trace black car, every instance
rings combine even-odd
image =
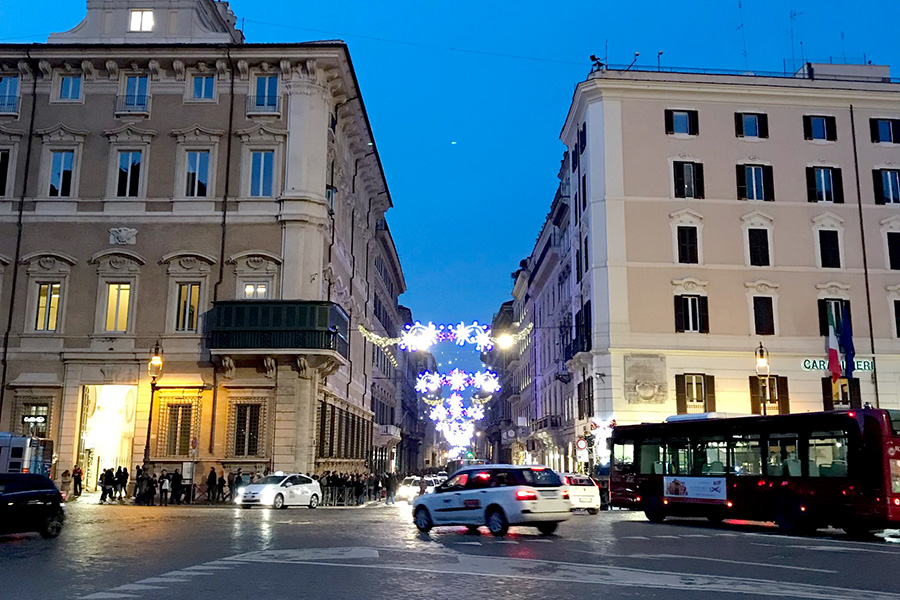
[[[55,538],[60,534],[65,518],[65,511],[62,497],[52,480],[43,475],[15,473],[17,474],[0,474],[0,534],[38,532],[43,538]]]

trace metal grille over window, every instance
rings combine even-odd
[[[158,424],[157,451],[158,456],[184,457],[191,456],[197,435],[199,431],[200,415],[200,396],[198,390],[193,393],[179,393],[163,394],[160,403]]]

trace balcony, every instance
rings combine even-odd
[[[535,421],[532,428],[533,432],[546,431],[554,431],[559,429],[561,425],[561,418],[557,415],[549,415]]]
[[[20,97],[16,95],[5,95],[0,97],[0,115],[9,115],[14,116],[19,114],[21,100]]]
[[[278,300],[235,300],[215,303],[208,320],[210,347],[213,354],[249,354],[262,350],[291,354],[303,354],[302,350],[323,350],[336,352],[345,359],[349,359],[349,347],[348,340],[349,318],[344,310],[337,304],[325,302]]]
[[[116,115],[150,115],[151,97],[149,94],[128,94],[117,96],[116,103]]]
[[[375,429],[375,436],[374,442],[376,446],[387,447],[399,443],[401,440],[401,431],[399,427],[395,425],[380,425],[376,424]]]
[[[281,96],[248,96],[246,100],[246,111],[247,115],[262,115],[279,116],[281,113]]]

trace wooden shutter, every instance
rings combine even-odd
[[[687,414],[687,404],[685,384],[685,376],[683,374],[675,376],[676,414]]]
[[[856,378],[849,379],[850,395],[850,407],[854,409],[862,409],[861,391],[860,380]]]
[[[757,415],[762,414],[761,407],[761,392],[760,377],[752,375],[749,378],[750,400],[751,414],[755,414]]]
[[[870,121],[870,129],[871,141],[874,143],[879,143],[880,139],[878,128],[878,119],[871,118]]]
[[[808,202],[817,202],[817,189],[815,173],[815,167],[806,167],[806,178],[808,198]]]
[[[703,163],[694,163],[694,175],[695,179],[694,184],[694,188],[695,198],[700,199],[705,198],[705,194],[703,170]]]
[[[881,170],[873,170],[873,187],[876,205],[881,205],[885,204],[885,196],[883,186],[883,180]]]
[[[818,299],[819,333],[820,336],[828,336],[828,322],[827,301],[824,299]]]
[[[681,162],[673,162],[674,186],[674,197],[679,198],[685,198],[685,186],[684,167],[685,163]]]
[[[674,296],[674,304],[675,326],[676,332],[684,332],[684,304],[682,296]]]
[[[674,134],[673,111],[669,109],[665,109],[665,130],[667,134]]]
[[[813,139],[812,134],[812,127],[811,116],[807,115],[803,115],[803,131],[805,140],[809,140]]]
[[[689,123],[689,135],[699,135],[699,126],[698,111],[688,111]]]
[[[892,138],[894,143],[900,143],[900,119],[892,119],[891,122]]]
[[[706,296],[699,296],[699,301],[700,333],[709,333],[708,299]]]
[[[790,402],[789,395],[788,378],[784,376],[776,376],[777,381],[778,399],[779,414],[790,414]]]
[[[839,168],[832,168],[832,181],[834,197],[834,203],[844,203],[843,183],[842,176],[842,170]]]
[[[834,402],[832,394],[832,383],[831,376],[827,376],[822,378],[823,407],[825,411],[834,411]]]
[[[758,138],[768,138],[769,136],[768,119],[767,114],[757,114],[758,122]]]
[[[746,169],[744,165],[738,164],[736,167],[737,198],[737,199],[742,200],[747,199]]]
[[[836,124],[836,118],[832,116],[825,116],[826,136],[826,141],[837,141]]]
[[[734,113],[735,133],[736,137],[744,137],[743,120],[743,113]]]
[[[765,165],[763,166],[764,200],[767,201],[774,201],[774,191],[773,168],[772,166]]]
[[[900,337],[900,300],[894,300],[894,309],[895,331],[897,337]]]
[[[704,412],[716,412],[715,382],[715,377],[711,375],[705,375],[704,378],[705,403]]]

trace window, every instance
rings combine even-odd
[[[849,441],[847,433],[843,431],[828,431],[826,432],[811,432],[809,436],[809,443],[808,447],[809,457],[808,461],[810,477],[847,477],[847,473]]]
[[[806,175],[808,198],[809,202],[825,202],[844,203],[841,169],[832,167],[806,167]]]
[[[706,296],[686,295],[674,296],[675,316],[675,326],[677,332],[691,332],[708,333],[708,301]]]
[[[862,403],[860,381],[858,378],[848,379],[842,376],[835,382],[830,375],[822,378],[823,406],[825,410],[833,410],[836,408],[862,408]]]
[[[836,141],[837,137],[836,132],[836,121],[835,117],[831,116],[803,115],[803,121],[804,139],[809,140],[813,140]]]
[[[900,232],[892,231],[888,231],[886,235],[888,254],[888,268],[892,270],[900,270]]]
[[[51,151],[51,160],[50,185],[48,193],[50,197],[70,197],[72,193],[72,182],[74,163],[74,151],[68,150],[62,151]]]
[[[255,151],[251,153],[251,180],[250,197],[272,197],[274,189],[273,183],[274,179],[274,151]]]
[[[900,300],[894,300],[893,302],[895,323],[895,333],[898,338],[900,338]]]
[[[749,255],[750,265],[755,266],[770,266],[769,242],[767,229],[752,228],[748,230]]]
[[[665,118],[666,134],[698,135],[699,131],[698,122],[698,112],[690,110],[675,110],[667,109],[665,112]]]
[[[704,189],[703,166],[701,163],[688,162],[681,162],[677,161],[673,163],[674,175],[674,196],[677,198],[691,198],[700,199],[704,198]]]
[[[735,113],[734,117],[735,123],[735,133],[737,137],[756,138],[764,139],[769,137],[767,115],[759,113]]]
[[[870,119],[871,142],[875,143],[900,143],[900,119]]]
[[[841,268],[841,258],[839,236],[839,232],[835,230],[818,230],[821,268]]]
[[[148,106],[148,77],[145,75],[128,75],[125,81],[125,91],[124,102],[120,109],[124,112],[143,112],[147,110]]]
[[[244,284],[244,299],[264,299],[268,298],[268,284],[265,282],[248,282]]]
[[[4,75],[0,77],[0,114],[9,113],[18,113],[19,102],[18,91],[18,86],[19,80],[17,76]]]
[[[888,169],[873,170],[875,198],[876,204],[887,204],[900,203],[900,170]]]
[[[37,298],[37,308],[35,322],[35,331],[45,331],[52,332],[57,330],[60,305],[60,296],[61,284],[57,282],[38,283]]]
[[[207,195],[209,172],[209,151],[187,151],[186,189],[185,194],[188,197],[206,197]]]
[[[81,75],[61,75],[59,78],[59,92],[58,96],[60,100],[76,101],[81,99],[81,95],[82,79]]]
[[[212,75],[196,75],[192,76],[193,88],[192,100],[213,100],[215,97],[215,77]]]
[[[22,405],[22,434],[38,438],[48,438],[49,428],[49,405],[45,403],[26,403]]]
[[[677,226],[677,233],[678,255],[678,262],[684,264],[697,264],[699,261],[698,248],[698,231],[696,227],[690,226]]]
[[[843,318],[851,318],[850,303],[848,300],[840,299],[818,299],[819,334],[822,336],[828,336],[829,320],[829,314],[833,319],[838,336],[841,330],[841,323]]]
[[[119,197],[138,197],[141,195],[140,178],[142,155],[141,151],[128,150],[119,152],[119,168],[117,182],[117,190],[116,195]]]
[[[148,32],[153,31],[154,25],[154,15],[152,10],[130,10],[129,31],[132,32]]]
[[[107,283],[107,306],[105,324],[105,332],[125,333],[128,329],[131,288],[131,283]]]
[[[178,283],[176,323],[175,330],[179,332],[193,332],[197,331],[200,298],[200,283]]]
[[[790,410],[788,384],[787,377],[772,375],[765,377],[750,375],[749,380],[751,403],[751,414],[775,415],[782,414],[789,414]]]
[[[12,190],[7,191],[7,187],[10,180],[11,150],[7,149],[0,149],[0,197],[3,197],[9,194],[11,195]]]
[[[681,374],[676,376],[676,406],[677,414],[694,414],[715,411],[715,380],[714,376],[702,374]]]
[[[737,199],[774,201],[773,171],[771,166],[765,165],[737,165],[736,169],[737,183]]]
[[[768,440],[768,457],[766,463],[766,474],[771,477],[800,477],[802,473],[802,464],[799,457],[798,433],[771,433]]]
[[[189,404],[167,404],[168,415],[166,434],[166,446],[167,450],[166,455],[171,456],[186,456],[190,454],[193,405]]]
[[[260,428],[260,421],[261,405],[257,404],[240,404],[235,407],[236,423],[235,422],[234,456],[254,456],[259,454]]]
[[[732,439],[728,445],[730,455],[728,464],[735,475],[742,476],[758,476],[762,474],[762,449],[760,436],[751,434]]]
[[[753,296],[753,304],[755,331],[756,335],[775,335],[774,308],[773,298],[769,296]]]
[[[251,112],[276,112],[278,108],[278,75],[257,75],[255,79],[255,95],[251,99]]]

